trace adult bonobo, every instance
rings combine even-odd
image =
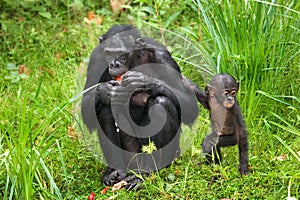
[[[239,151],[239,169],[240,173],[244,175],[249,172],[248,165],[248,146],[247,133],[245,125],[241,111],[238,103],[236,97],[239,87],[239,83],[231,76],[227,74],[216,74],[212,79],[206,87],[205,91],[207,95],[207,100],[210,114],[212,133],[205,138],[202,144],[203,152],[207,154],[207,159],[209,163],[214,162],[219,163],[221,160],[221,156],[220,147],[228,146],[232,146],[238,143]]]
[[[179,136],[181,123],[192,124],[198,115],[198,106],[192,91],[183,82],[183,77],[178,66],[164,46],[149,38],[142,37],[138,30],[129,25],[115,25],[99,38],[100,44],[93,50],[88,67],[85,89],[98,85],[84,94],[82,101],[82,119],[90,131],[97,130],[101,148],[108,166],[101,179],[105,185],[112,185],[123,180],[127,182],[126,189],[133,189],[142,181],[132,173],[128,173],[132,170],[138,173],[148,173],[167,166],[179,155]],[[142,147],[151,144],[155,144],[156,150],[149,154],[142,153]]]

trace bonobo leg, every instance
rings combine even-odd
[[[173,102],[168,98],[164,96],[158,96],[153,100],[149,102],[149,108],[153,105],[157,104],[163,107],[167,114],[167,119],[165,123],[163,128],[155,135],[151,137],[151,139],[155,144],[158,150],[168,145],[172,140],[176,141],[170,146],[170,150],[168,147],[168,155],[165,155],[165,159],[170,158],[174,159],[174,158],[179,156],[180,152],[179,145],[179,134],[178,134],[180,130],[180,117],[179,119],[180,114],[180,110],[178,109],[177,108],[175,103]],[[159,110],[155,112],[160,112]]]
[[[113,115],[111,109],[110,103],[111,95],[111,91],[114,86],[114,82],[110,82],[101,84],[97,87],[95,95],[96,112],[99,124],[101,129],[97,131],[100,145],[105,159],[109,166],[113,165],[114,166],[118,163],[122,162],[123,156],[122,152],[115,150],[116,146],[121,148],[121,139],[118,134],[117,129]],[[108,167],[107,167],[102,177],[102,183],[106,185],[112,185],[118,182],[126,177],[126,172]]]
[[[130,162],[130,168],[134,168],[149,169],[155,170],[157,165],[159,167],[162,162],[162,161],[168,164],[172,162],[174,158],[178,157],[180,152],[179,145],[179,139],[180,123],[178,112],[175,105],[168,98],[164,96],[160,96],[156,97],[151,97],[148,101],[147,112],[148,114],[150,108],[154,109],[158,108],[152,112],[155,112],[158,119],[163,108],[167,114],[167,118],[165,123],[163,127],[160,131],[150,138],[151,141],[153,141],[157,149],[156,154],[155,153],[145,159],[141,159],[137,158],[136,167],[132,158],[128,163]],[[128,146],[131,142],[135,146],[137,140],[140,144],[140,146],[137,152],[141,152],[142,145],[149,145],[149,138],[136,138],[135,142],[131,136],[122,134],[122,142],[126,149],[131,149],[133,148]],[[126,188],[129,190],[138,188],[142,182],[140,178],[133,174],[129,174],[124,179],[127,183]],[[139,119],[135,121],[141,126],[146,125],[152,121],[146,113],[143,120]],[[141,107],[141,109],[135,109],[136,113],[132,113],[132,118],[136,119],[136,117],[140,115],[139,111],[144,112]],[[143,173],[142,176],[148,176],[148,173]],[[170,143],[172,143],[167,148],[163,148]],[[160,105],[160,107],[155,107],[155,105]],[[161,162],[161,163],[154,163],[157,162]],[[167,165],[163,166],[166,167]]]
[[[209,164],[214,162],[217,164],[219,164],[221,162],[222,158],[220,147],[231,146],[237,144],[237,140],[236,135],[225,135],[219,136],[214,132],[213,132],[205,138],[202,144],[203,151],[206,155],[208,165]]]
[[[249,173],[248,162],[248,144],[247,133],[244,131],[245,134],[240,134],[239,141],[238,140],[239,154],[239,170],[242,175],[245,175]]]
[[[110,106],[102,107],[102,110],[99,112],[98,119],[102,130],[99,130],[98,133],[99,143],[100,143],[103,154],[108,165],[115,165],[115,163],[124,162],[123,160],[123,156],[122,152],[116,151],[115,150],[114,145],[120,147],[121,147],[121,140],[117,133],[116,128],[114,121],[113,116],[111,112]],[[108,166],[105,171],[102,175],[102,183],[108,186],[110,186],[118,182],[126,177],[126,172],[125,172],[121,170],[114,169]],[[106,136],[107,140],[103,138]],[[107,143],[110,141],[112,144]]]

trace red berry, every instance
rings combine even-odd
[[[95,200],[95,195],[93,191],[89,196],[88,194],[88,200]]]

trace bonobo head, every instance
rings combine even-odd
[[[216,74],[212,79],[206,87],[205,90],[206,94],[208,95],[210,99],[215,98],[219,104],[224,106],[225,108],[229,109],[233,107],[236,101],[235,97],[239,88],[239,84],[231,75],[225,74]]]
[[[142,64],[156,62],[151,58],[154,58],[153,51],[149,50],[149,47],[151,50],[151,45],[146,42],[142,37],[137,29],[130,25],[115,25],[99,38],[101,44],[103,48],[104,59],[108,62],[108,68],[110,76],[114,79],[121,76],[133,68],[137,66]]]
[[[113,25],[106,33],[99,37],[99,42],[101,43],[103,42],[108,38],[112,36],[122,32],[127,31],[134,29],[136,28],[131,25],[124,24],[126,25]],[[137,30],[136,29],[137,34],[139,34]]]
[[[119,77],[126,73],[128,71],[132,69],[137,66],[149,63],[155,63],[156,61],[154,49],[140,48],[141,49],[136,49],[126,53],[120,54],[120,52],[114,51],[117,49],[105,49],[104,53],[107,60],[110,60],[109,64],[109,68],[108,68],[110,76],[113,78]],[[142,38],[137,38],[137,40],[144,42]]]

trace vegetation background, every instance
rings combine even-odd
[[[279,199],[300,199],[300,75],[300,2],[295,0],[274,0],[270,1],[260,0],[231,1],[227,0],[196,0],[190,1],[158,0],[134,0],[121,7],[114,1],[71,0],[20,0],[16,1],[0,0],[0,92],[0,199],[86,199],[91,192],[95,193],[97,199]],[[208,112],[202,109],[197,124],[198,130],[195,140],[185,154],[170,166],[146,179],[143,190],[129,192],[122,190],[112,193],[109,189],[105,194],[100,179],[105,166],[85,148],[81,138],[81,133],[75,130],[73,99],[78,93],[78,76],[84,76],[89,55],[98,42],[97,38],[115,23],[132,23],[139,28],[149,26],[165,29],[173,33],[182,33],[191,38],[193,45],[203,56],[198,56],[203,65],[185,62],[174,50],[172,54],[181,66],[184,74],[203,87],[208,80],[203,76],[205,67],[209,68],[213,73],[226,72],[236,77],[241,83],[239,99],[248,128],[250,145],[249,154],[251,172],[249,176],[241,177],[237,171],[238,159],[237,147],[223,148],[224,160],[220,166],[209,166],[199,164],[205,160],[201,152],[201,141],[209,131]]]

